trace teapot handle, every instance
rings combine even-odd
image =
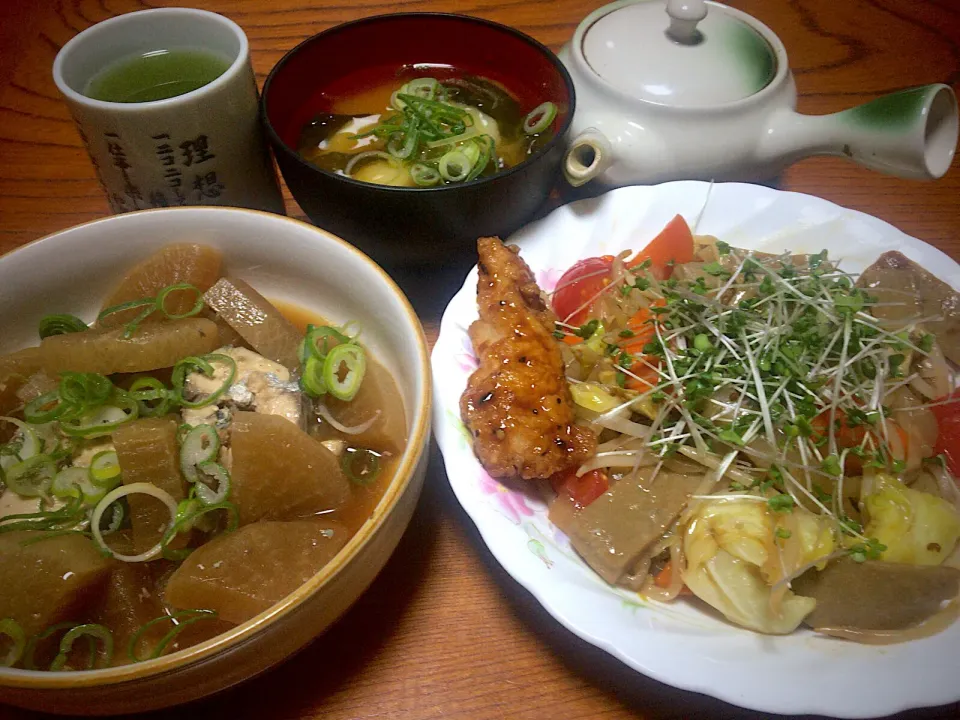
[[[594,179],[606,170],[612,163],[612,148],[606,137],[597,128],[587,128],[573,140],[564,157],[563,168],[564,175],[571,186],[578,187]]]

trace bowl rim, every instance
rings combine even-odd
[[[453,192],[464,187],[479,187],[523,170],[532,162],[545,155],[564,139],[572,124],[576,106],[576,92],[573,80],[565,65],[551,49],[531,36],[515,28],[487,19],[458,13],[428,12],[415,12],[384,13],[337,24],[305,39],[284,54],[269,73],[259,99],[259,117],[275,151],[303,168],[369,191],[389,193],[432,193]],[[325,37],[359,25],[411,18],[437,18],[466,23],[480,24],[514,36],[535,48],[550,62],[561,77],[569,93],[569,108],[557,132],[544,147],[514,166],[487,177],[479,177],[467,182],[429,187],[400,187],[364,182],[323,169],[305,160],[280,137],[270,120],[267,111],[267,100],[273,80],[290,60],[307,46]]]
[[[427,341],[420,321],[405,294],[388,274],[363,252],[332,233],[296,219],[258,210],[230,207],[187,207],[147,209],[87,221],[36,239],[0,256],[0,263],[16,253],[79,229],[106,224],[134,223],[137,217],[149,213],[254,214],[274,223],[288,223],[324,237],[324,242],[337,243],[380,276],[416,332],[417,366],[423,380],[419,394],[409,411],[414,421],[405,449],[399,460],[394,476],[372,514],[343,547],[322,569],[284,598],[253,618],[206,641],[158,658],[116,667],[93,670],[58,672],[0,668],[0,687],[47,691],[117,685],[159,676],[196,664],[247,643],[268,626],[299,609],[313,594],[342,572],[373,538],[410,487],[417,467],[427,452],[432,414],[432,384]]]

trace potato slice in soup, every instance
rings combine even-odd
[[[12,617],[23,629],[27,636],[38,633],[50,625],[79,617],[95,602],[109,578],[113,561],[103,556],[90,539],[78,534],[73,534],[45,537],[45,533],[33,531],[12,531],[0,535],[0,613],[0,618]]]
[[[44,339],[40,345],[41,361],[47,373],[56,374],[62,371],[95,372],[105,375],[149,371],[173,366],[182,357],[211,353],[218,346],[219,338],[216,326],[211,320],[193,317],[180,320],[141,326],[128,338],[123,338],[124,328],[118,328],[100,332],[92,331],[53,336]]]
[[[232,500],[238,508],[241,526],[262,519],[291,519],[339,507],[350,495],[350,488],[333,453],[290,421],[280,416],[241,411],[234,414],[230,437],[232,485]]]
[[[345,544],[350,535],[345,528],[336,522],[317,519],[288,522],[259,521],[215,538],[192,553],[173,574],[166,585],[165,602],[177,608],[203,608],[217,611],[221,619],[236,623],[242,623],[267,609],[296,589],[324,567]]]

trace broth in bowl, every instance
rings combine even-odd
[[[7,667],[43,670],[88,670],[156,658],[213,637],[266,611],[318,573],[359,530],[385,493],[407,443],[406,412],[393,376],[368,354],[357,322],[337,326],[268,301],[243,279],[222,271],[220,251],[199,245],[169,245],[133,268],[107,299],[93,326],[70,314],[45,316],[39,325],[40,344],[0,357],[0,662]]]
[[[413,64],[348,94],[334,97],[328,111],[319,113],[303,128],[297,148],[302,157],[320,168],[366,182],[403,187],[430,187],[459,183],[490,176],[519,164],[543,147],[554,137],[559,107],[548,99],[528,109],[502,85],[490,79],[462,73],[451,67]]]

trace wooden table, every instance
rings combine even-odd
[[[671,689],[637,674],[563,629],[501,570],[454,499],[435,449],[424,495],[411,526],[390,563],[362,599],[335,627],[286,664],[221,696],[184,708],[154,714],[158,718],[563,718],[754,718],[759,716],[708,698]],[[56,51],[79,30],[114,15],[156,5],[136,0],[0,0],[0,254],[41,236],[109,213],[79,138],[52,81],[50,70]],[[737,0],[730,3],[758,17],[780,35],[789,50],[800,93],[800,110],[811,113],[831,112],[910,85],[941,81],[960,87],[960,4],[955,0]],[[227,15],[243,26],[249,37],[260,82],[281,56],[303,38],[340,22],[394,10],[441,10],[474,14],[520,28],[557,50],[571,35],[577,23],[602,0],[439,0],[386,3],[376,0],[194,0],[190,4]],[[881,218],[960,259],[960,174],[956,166],[937,184],[891,179],[834,159],[811,159],[791,168],[779,182],[782,188],[810,193]],[[430,341],[435,339],[443,303],[434,302],[420,308]],[[904,714],[911,718],[957,718],[959,705]],[[0,707],[0,720],[34,718],[40,715]],[[287,195],[291,215],[303,215]],[[446,278],[452,288],[461,278]]]

